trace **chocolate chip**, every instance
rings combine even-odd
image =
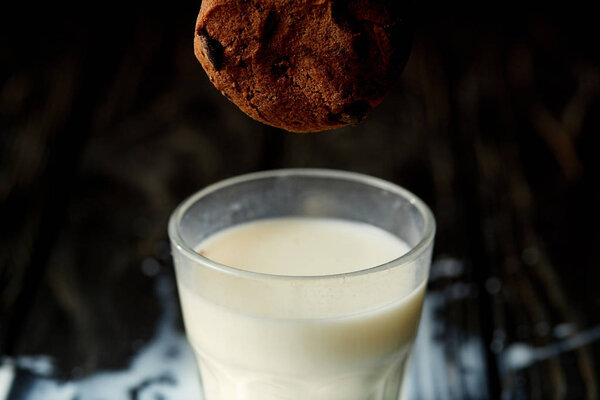
[[[274,34],[279,23],[279,19],[277,14],[275,10],[271,10],[267,16],[264,23],[263,28],[263,32],[260,39],[261,43],[268,43],[272,38]]]
[[[355,52],[358,57],[363,58],[367,57],[369,52],[369,40],[366,34],[362,33],[357,35],[354,39],[353,43],[353,47]]]
[[[286,73],[290,66],[289,59],[288,57],[282,57],[275,60],[271,67],[271,71],[273,75],[280,76],[284,75]]]
[[[357,124],[363,120],[371,109],[370,105],[366,100],[361,100],[353,103],[345,108],[342,112],[335,114],[329,114],[329,118],[331,121],[354,125]]]
[[[201,40],[203,46],[207,57],[217,72],[221,69],[223,65],[223,56],[224,48],[219,41],[209,35],[203,28],[202,30],[198,31],[196,35],[200,36]]]
[[[332,2],[331,9],[331,15],[334,22],[342,29],[347,30],[353,33],[357,33],[360,32],[362,27],[361,24],[351,12],[348,7],[347,0],[336,0]]]

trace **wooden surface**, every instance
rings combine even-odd
[[[27,398],[28,387],[40,377],[58,382],[78,382],[108,371],[122,371],[156,336],[157,323],[166,313],[156,282],[173,282],[166,228],[169,212],[186,196],[212,182],[248,171],[285,167],[321,167],[353,170],[391,180],[417,193],[432,207],[439,225],[427,307],[430,323],[420,338],[412,379],[415,398],[592,399],[600,397],[600,272],[596,254],[600,248],[600,171],[596,145],[600,123],[600,77],[595,24],[580,15],[531,13],[488,21],[470,18],[453,9],[432,18],[426,5],[417,8],[415,46],[398,88],[362,125],[324,134],[298,135],[270,129],[249,119],[212,88],[192,53],[192,34],[198,3],[179,3],[160,7],[99,5],[91,15],[86,9],[53,7],[4,13],[0,18],[0,222],[0,393],[12,399]],[[180,375],[158,376],[131,384],[130,398],[144,398],[141,393],[153,385],[168,385]],[[170,315],[175,340],[182,336],[177,306]],[[54,365],[27,363],[45,355]],[[102,398],[80,393],[70,398]]]

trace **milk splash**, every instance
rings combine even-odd
[[[41,399],[56,400],[90,400],[103,399],[120,400],[143,399],[202,399],[198,372],[192,352],[184,336],[177,328],[179,308],[174,292],[175,285],[170,275],[158,274],[155,278],[155,293],[162,307],[162,315],[157,322],[153,338],[135,355],[126,369],[114,371],[99,372],[88,377],[66,382],[62,382],[53,378],[54,368],[52,360],[45,356],[21,357],[15,359],[4,358],[0,367],[0,399],[37,400]],[[16,375],[24,370],[33,376],[28,382],[17,384]]]

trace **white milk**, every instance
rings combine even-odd
[[[246,314],[210,302],[191,290],[187,282],[180,282],[179,286],[187,335],[197,354],[207,400],[395,400],[415,335],[424,295],[424,284],[400,300],[369,311],[329,318],[308,318],[290,313],[284,319]],[[329,275],[360,270],[390,261],[410,250],[406,244],[394,236],[378,228],[364,224],[333,219],[303,218],[278,218],[243,224],[217,233],[200,244],[196,249],[211,260],[242,269],[270,274],[310,276]],[[237,287],[228,287],[221,290],[236,291]],[[247,301],[261,301],[255,298]]]

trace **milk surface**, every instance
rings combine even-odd
[[[326,318],[311,318],[295,315],[293,303],[284,317],[258,316],[214,303],[194,291],[192,282],[178,282],[187,334],[198,359],[207,400],[396,400],[415,335],[424,295],[424,283],[394,302],[363,312]],[[223,264],[250,271],[279,275],[302,276],[332,275],[365,269],[391,261],[410,250],[408,245],[394,236],[378,228],[360,223],[333,219],[301,217],[263,220],[240,225],[215,234],[198,245],[197,250],[206,257]],[[339,284],[341,278],[329,278],[332,285]],[[240,290],[235,287],[222,287],[226,291]],[[262,300],[253,297],[249,302]],[[369,294],[355,293],[360,297]],[[293,301],[303,302],[302,297]]]
[[[294,217],[268,219],[240,225],[227,229],[212,236],[199,245],[197,249],[208,258],[223,264],[245,270],[269,274],[299,276],[319,276],[346,273],[373,267],[390,261],[406,253],[409,249],[408,245],[386,231],[371,225],[338,219]]]

